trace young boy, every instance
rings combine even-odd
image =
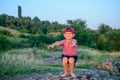
[[[76,78],[76,74],[75,76],[74,71],[75,64],[77,60],[77,52],[76,54],[77,48],[77,41],[74,39],[73,39],[75,35],[74,30],[71,28],[67,28],[64,30],[64,34],[63,34],[65,38],[64,40],[58,41],[57,41],[51,45],[48,46],[48,49],[53,48],[56,46],[62,46],[63,51],[62,58],[61,56],[62,64],[64,69],[64,73],[60,76],[62,77],[64,77],[68,76],[68,68],[70,68],[70,75],[72,78]]]

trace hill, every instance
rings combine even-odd
[[[17,36],[21,34],[27,35],[31,35],[30,34],[21,32],[17,30],[6,27],[0,26],[0,31],[7,31],[11,33],[12,35]]]
[[[10,50],[11,49],[18,48],[33,47],[39,47],[47,42],[53,40],[51,39],[47,39],[48,37],[46,35],[42,34],[36,34],[24,33],[17,30],[5,27],[0,26],[0,43],[1,43],[0,47],[0,51]]]

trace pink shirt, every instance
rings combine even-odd
[[[62,40],[61,43],[61,45],[63,49],[63,54],[69,56],[76,56],[77,54],[76,53],[77,49],[77,45],[73,46],[72,47],[72,43],[76,40],[73,39],[69,42],[65,41],[67,40]]]

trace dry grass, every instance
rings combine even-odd
[[[120,52],[113,52],[109,54],[109,58],[112,60],[118,58],[120,58]]]
[[[42,53],[46,54],[46,51],[40,50],[39,51],[35,53],[34,50],[34,49],[29,48],[27,49],[21,49],[23,50],[20,49],[16,50],[18,49],[10,51],[9,51],[3,54],[2,55],[1,60],[0,58],[0,63],[9,67],[10,66],[12,65],[20,67],[21,66],[25,66],[25,65],[29,67],[32,67],[43,63],[41,59],[42,59],[41,53],[42,55]]]
[[[0,70],[0,74],[1,76],[8,75],[13,75],[25,73],[34,72],[39,71],[39,72],[54,71],[54,69],[50,69],[50,67],[43,64],[45,64],[43,61],[43,59],[48,57],[48,52],[45,50],[41,50],[36,48],[30,49],[32,48],[27,48],[25,49],[17,49],[13,50],[0,54],[0,67],[1,65]],[[56,69],[55,70],[56,72]]]
[[[13,29],[0,26],[0,30],[5,30],[11,32],[13,34],[20,34],[20,32],[16,30]]]
[[[5,27],[0,26],[0,30],[5,30],[11,32],[11,34],[17,36],[21,34],[23,34],[27,36],[28,35],[30,34],[25,33],[21,33],[20,31],[13,29]]]

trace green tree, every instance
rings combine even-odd
[[[99,36],[98,39],[98,47],[101,51],[102,50],[105,48],[107,41],[107,39],[104,34],[103,34]]]
[[[49,25],[50,27],[50,22],[48,21],[42,21],[42,25],[43,25],[41,30],[43,30],[41,31],[45,34],[47,34],[48,30]]]
[[[18,18],[22,18],[22,11],[21,6],[18,6]]]
[[[100,34],[104,34],[110,30],[111,30],[113,29],[109,26],[105,24],[100,24],[99,28],[98,26],[98,31]]]
[[[111,45],[110,46],[110,50],[120,51],[120,29],[114,29],[106,33],[107,39],[108,37],[109,42]]]
[[[35,16],[32,21],[32,25],[34,25],[36,27],[41,27],[42,24],[40,19],[39,18]]]
[[[86,21],[85,21],[81,19],[78,19],[74,20],[67,20],[68,25],[74,28],[77,34],[78,32],[79,34],[80,30],[86,29],[87,26]]]
[[[40,19],[36,16],[35,16],[32,21],[31,24],[32,22],[31,33],[33,33],[36,34],[34,33],[38,34],[42,33],[41,26],[42,28],[42,23]]]
[[[16,18],[13,16],[7,16],[6,19],[6,26],[11,28],[15,28],[17,21],[16,23]]]
[[[2,26],[6,27],[6,19],[8,15],[7,14],[4,14],[0,15],[0,26]]]
[[[22,18],[23,28],[26,30],[24,31],[30,33],[31,31],[31,26],[32,28],[31,21],[31,17],[24,17]]]

